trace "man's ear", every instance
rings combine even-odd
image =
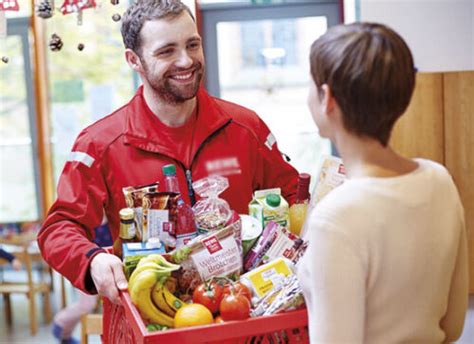
[[[132,70],[136,71],[134,72],[142,73],[143,69],[142,68],[141,61],[138,55],[132,50],[127,48],[125,51],[125,57],[127,62]]]

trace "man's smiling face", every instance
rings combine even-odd
[[[168,103],[178,104],[195,97],[204,73],[205,64],[201,40],[194,21],[186,11],[176,17],[165,19],[146,21],[140,33],[141,37],[140,60],[144,71],[142,75],[160,99]]]

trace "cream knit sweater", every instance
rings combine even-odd
[[[298,267],[298,276],[303,288],[309,314],[309,327],[311,343],[396,343],[401,342],[434,343],[455,340],[461,334],[467,305],[467,255],[463,208],[456,188],[451,177],[443,166],[428,160],[416,159],[420,167],[410,174],[389,178],[361,178],[348,180],[329,194],[308,214],[306,237],[311,242]]]

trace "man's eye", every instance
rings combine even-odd
[[[173,53],[173,49],[168,49],[161,51],[157,54],[160,56],[165,56],[169,55]]]
[[[191,43],[187,46],[191,49],[196,49],[200,47],[201,46],[199,42],[193,42],[195,43]]]

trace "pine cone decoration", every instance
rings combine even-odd
[[[119,0],[110,0],[111,4],[114,5],[118,5],[119,4]]]
[[[53,10],[51,2],[48,0],[43,0],[45,1],[41,1],[37,7],[36,12],[38,16],[44,19],[51,18],[53,15]]]
[[[50,40],[49,45],[51,51],[59,51],[62,49],[63,45],[62,39],[57,35],[58,34],[53,33]]]

